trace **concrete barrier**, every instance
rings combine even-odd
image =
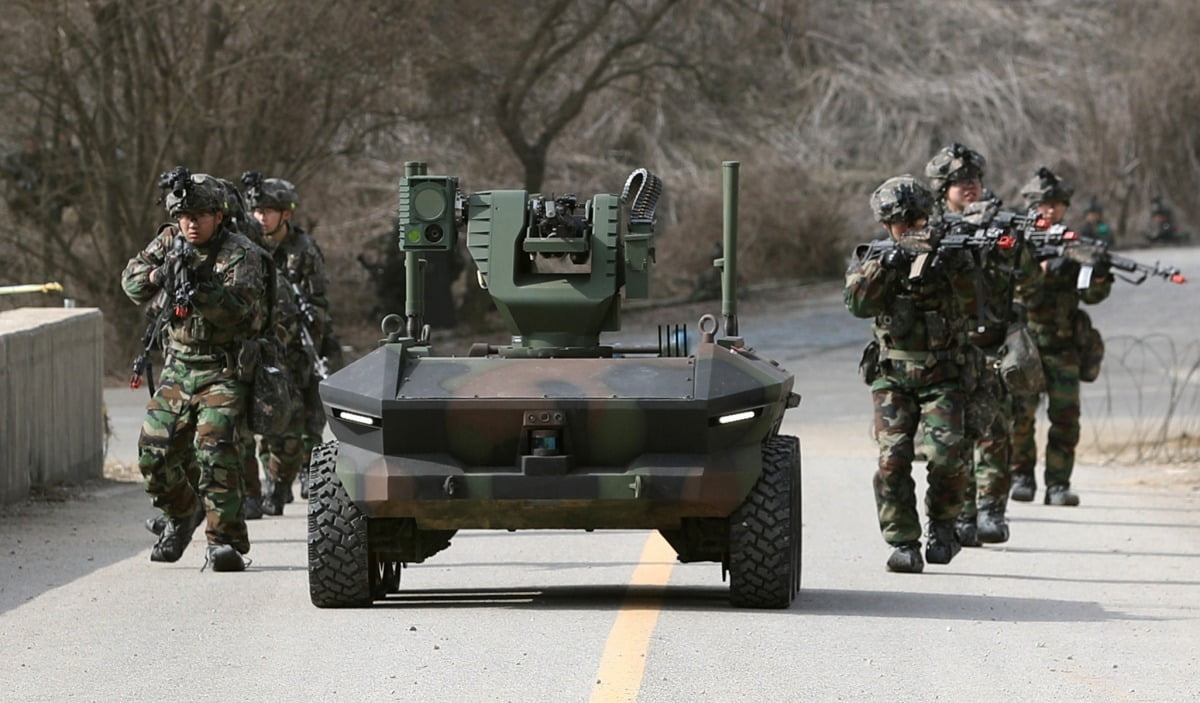
[[[0,504],[26,500],[32,485],[77,481],[102,477],[104,456],[103,359],[102,315],[98,309],[76,308],[23,308],[0,312]]]

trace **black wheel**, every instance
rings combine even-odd
[[[730,518],[729,552],[730,596],[732,604],[738,607],[765,608],[787,608],[799,590],[801,570],[801,470],[798,438],[792,436],[780,435],[766,439],[763,445],[762,474],[744,502]]]
[[[309,475],[308,544],[308,568],[311,601],[315,606],[325,608],[370,606],[373,600],[372,575],[367,534],[367,518],[350,499],[335,471],[338,441],[330,441],[314,447]]]

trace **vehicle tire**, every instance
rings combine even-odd
[[[733,606],[755,608],[787,608],[799,590],[801,571],[801,469],[798,439],[794,436],[780,435],[768,438],[763,444],[762,474],[743,503],[730,518],[730,533],[728,567],[730,578],[730,599]]]
[[[331,441],[314,446],[310,465],[308,523],[308,569],[311,602],[317,607],[328,608],[371,606],[373,593],[367,533],[367,518],[350,499],[335,470],[339,442]]]

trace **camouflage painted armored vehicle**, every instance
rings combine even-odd
[[[631,174],[621,195],[544,197],[517,189],[460,194],[455,178],[427,175],[423,163],[411,162],[400,185],[400,243],[408,263],[406,313],[384,322],[388,337],[376,350],[322,382],[321,395],[335,440],[317,447],[312,458],[309,502],[309,580],[312,603],[321,607],[366,606],[398,590],[402,567],[424,561],[447,547],[458,529],[658,529],[684,562],[717,561],[729,575],[731,601],[737,606],[779,608],[790,605],[800,585],[801,479],[798,440],[779,433],[784,411],[798,403],[791,374],[749,349],[738,333],[734,297],[737,163],[725,164],[726,202],[724,259],[723,334],[712,314],[700,318],[700,340],[690,352],[675,329],[653,345],[601,345],[600,333],[619,330],[620,298],[646,297],[654,252],[654,213],[662,182],[642,168]],[[485,286],[513,335],[509,345],[475,344],[466,357],[436,357],[421,312],[421,254],[453,248],[461,231]]]

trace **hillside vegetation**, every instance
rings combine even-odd
[[[960,140],[988,156],[986,184],[1011,205],[1036,166],[1048,165],[1076,184],[1075,216],[1095,196],[1123,239],[1136,242],[1152,196],[1162,195],[1185,226],[1196,223],[1200,162],[1200,4],[1187,0],[1138,3],[1092,0],[921,0],[854,2],[831,0],[633,0],[492,0],[351,0],[182,3],[162,0],[0,0],[0,91],[7,109],[0,136],[4,157],[0,284],[59,279],[79,304],[103,307],[110,324],[109,366],[122,369],[141,328],[140,313],[119,292],[118,273],[163,219],[155,181],[177,163],[233,179],[249,168],[295,181],[302,197],[298,219],[321,241],[333,278],[332,304],[346,328],[368,324],[373,292],[357,256],[376,256],[376,241],[390,226],[404,160],[426,160],[432,172],[457,174],[466,190],[508,186],[582,195],[618,190],[631,169],[646,166],[664,179],[655,295],[685,295],[709,262],[712,244],[720,238],[720,162],[741,161],[742,276],[749,281],[840,276],[850,243],[873,233],[866,197],[883,178],[920,170],[941,145]],[[0,300],[2,306],[39,302],[23,296]]]

